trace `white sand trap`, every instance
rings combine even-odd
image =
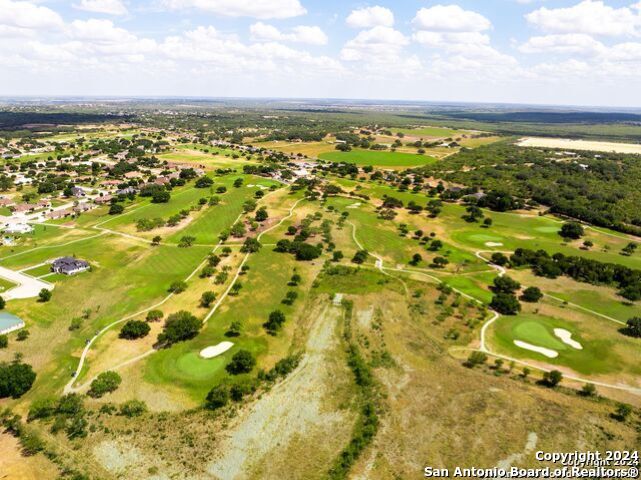
[[[352,204],[346,207],[346,208],[353,209],[359,208],[362,204],[363,203],[358,202],[353,204]]]
[[[486,241],[485,246],[490,247],[499,247],[503,246],[503,243],[495,242],[487,242]]]
[[[572,333],[564,329],[558,328],[554,329],[554,333],[562,342],[571,347],[578,350],[582,350],[583,348],[581,344],[575,340],[572,339]]]
[[[539,353],[549,358],[555,358],[559,356],[557,351],[538,346],[534,345],[518,340],[514,340],[515,345],[521,348]]]
[[[201,358],[208,359],[213,358],[220,355],[230,349],[234,345],[232,342],[224,341],[214,346],[210,346],[203,349],[199,354]]]

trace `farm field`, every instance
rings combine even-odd
[[[412,167],[426,165],[436,161],[436,159],[427,155],[393,152],[386,152],[366,150],[353,150],[349,152],[340,152],[336,151],[332,152],[321,153],[319,159],[335,162],[340,162],[353,163],[360,166],[370,165],[381,167]]]
[[[631,154],[641,154],[641,145],[637,144],[599,141],[592,141],[572,139],[551,138],[537,137],[528,137],[520,140],[517,144],[523,147],[529,147],[548,148],[570,150],[579,150],[603,152],[611,152]]]

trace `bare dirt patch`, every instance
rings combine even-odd
[[[238,418],[229,435],[223,443],[221,457],[210,465],[208,472],[220,479],[232,479],[249,478],[252,471],[259,467],[261,471],[261,478],[310,478],[301,464],[315,464],[319,456],[324,458],[324,465],[328,464],[334,454],[331,441],[327,440],[327,432],[332,432],[333,440],[349,432],[350,422],[346,421],[347,414],[335,408],[326,408],[326,397],[335,379],[332,374],[332,360],[339,346],[336,333],[337,324],[341,309],[327,304],[316,310],[316,320],[311,329],[306,346],[306,352],[298,368],[283,381],[266,394]],[[280,462],[279,457],[288,450],[298,452],[299,462]],[[298,474],[291,471],[294,465],[301,470]],[[313,445],[304,446],[310,439],[314,439]],[[268,453],[270,462],[263,461]],[[341,430],[345,430],[345,424],[349,429],[341,435]],[[325,473],[316,471],[316,476]],[[314,449],[310,455],[310,446]]]

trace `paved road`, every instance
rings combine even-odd
[[[4,300],[23,299],[38,297],[39,292],[43,289],[51,290],[55,287],[51,283],[35,278],[24,273],[12,270],[5,267],[0,267],[0,277],[18,285],[1,294]]]

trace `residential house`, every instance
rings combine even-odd
[[[71,192],[73,196],[78,197],[84,197],[86,196],[85,192],[82,188],[75,186],[71,188]]]
[[[64,218],[70,216],[74,213],[72,209],[65,209],[63,210],[56,210],[49,212],[46,213],[46,217],[50,219],[57,219]]]
[[[12,207],[14,213],[20,214],[24,214],[34,212],[37,207],[37,205],[33,204],[18,204]]]
[[[90,266],[88,262],[72,257],[62,257],[57,259],[52,263],[51,270],[53,272],[66,275],[72,275],[89,270]]]
[[[99,205],[102,205],[110,203],[113,197],[112,195],[104,195],[102,196],[96,197],[94,200],[95,203]]]

